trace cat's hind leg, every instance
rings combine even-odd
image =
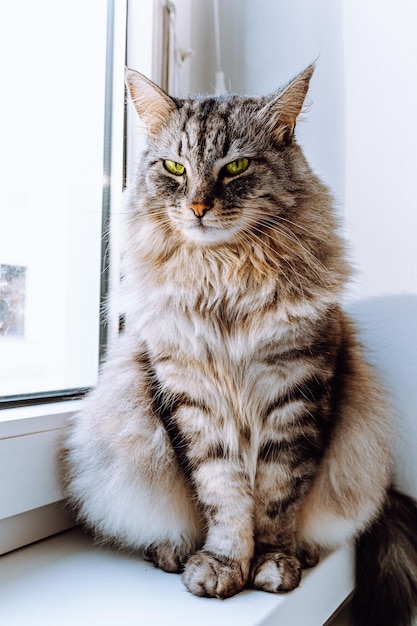
[[[145,351],[131,351],[128,340],[121,337],[120,344],[104,367],[98,387],[86,398],[84,409],[72,419],[67,432],[62,452],[62,470],[65,493],[80,520],[93,530],[98,537],[131,550],[141,550],[158,566],[169,571],[181,571],[185,559],[198,548],[204,539],[201,518],[194,496],[175,454],[160,416],[154,406],[148,360]]]
[[[372,369],[362,358],[360,347],[353,343],[346,348],[345,359],[345,369],[340,378],[337,404],[334,408],[334,425],[330,442],[313,483],[300,511],[299,534],[301,543],[325,547],[334,547],[352,539],[365,530],[382,508],[391,477],[392,449],[392,420],[387,407],[384,392]]]

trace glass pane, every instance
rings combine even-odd
[[[4,4],[0,21],[0,74],[1,78],[0,161],[0,396],[31,393],[90,386],[96,382],[98,360],[104,109],[106,62],[106,2],[99,0],[60,2],[53,0],[22,0]]]

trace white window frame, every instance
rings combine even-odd
[[[64,509],[57,468],[57,452],[60,438],[68,418],[82,407],[82,399],[6,408],[0,411],[0,513],[0,554],[4,553],[68,528],[73,525],[73,520]],[[124,90],[124,66],[125,60],[127,0],[114,0],[114,29],[112,79],[111,152],[109,161],[111,165],[110,178],[110,205],[117,214],[116,206],[120,206],[121,184],[123,177]],[[118,275],[117,263],[112,263],[109,283],[115,282]],[[117,319],[111,323],[109,334],[116,332]]]

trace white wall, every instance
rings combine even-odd
[[[343,51],[341,34],[342,22],[342,5],[334,0],[281,0],[275,3],[268,0],[219,0],[222,61],[227,89],[237,93],[256,94],[269,94],[286,83],[309,64],[317,59],[317,68],[311,84],[309,98],[314,104],[304,117],[306,121],[298,125],[297,134],[315,171],[330,185],[339,200],[342,196],[344,180],[343,121]],[[214,92],[215,69],[213,2],[206,0],[192,0],[191,47],[196,51],[191,61],[191,92]],[[327,97],[320,96],[324,90]]]
[[[317,67],[309,93],[313,104],[306,121],[298,124],[297,135],[313,168],[330,186],[335,194],[337,207],[343,213],[358,274],[348,295],[347,307],[358,320],[369,355],[379,369],[391,392],[394,406],[399,418],[398,469],[399,483],[417,496],[417,347],[417,192],[415,186],[417,175],[417,71],[417,6],[414,0],[353,0],[281,0],[275,3],[268,0],[220,0],[223,67],[227,86],[237,93],[268,93],[289,79],[317,57]],[[206,0],[192,0],[191,43],[196,53],[191,62],[191,92],[212,92],[214,88],[213,4]]]
[[[353,255],[360,274],[352,290],[351,310],[360,321],[364,339],[391,392],[395,409],[400,418],[400,439],[398,447],[398,475],[400,483],[417,496],[417,341],[417,194],[416,187],[417,165],[417,121],[415,112],[417,105],[417,74],[416,70],[417,48],[417,4],[412,0],[400,0],[394,3],[388,0],[345,0],[344,5],[343,33],[345,45],[345,151],[346,159],[345,182],[345,214],[352,242]]]

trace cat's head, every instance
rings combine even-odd
[[[310,65],[285,88],[268,97],[245,97],[230,95],[214,97],[199,97],[182,100],[171,98],[144,76],[132,70],[126,71],[126,81],[134,106],[147,129],[148,145],[141,164],[140,193],[150,216],[168,231],[172,229],[186,240],[199,244],[211,246],[259,235],[266,228],[272,227],[280,217],[292,219],[297,203],[297,194],[302,194],[309,169],[294,139],[294,130],[297,118],[302,108],[314,68]]]

